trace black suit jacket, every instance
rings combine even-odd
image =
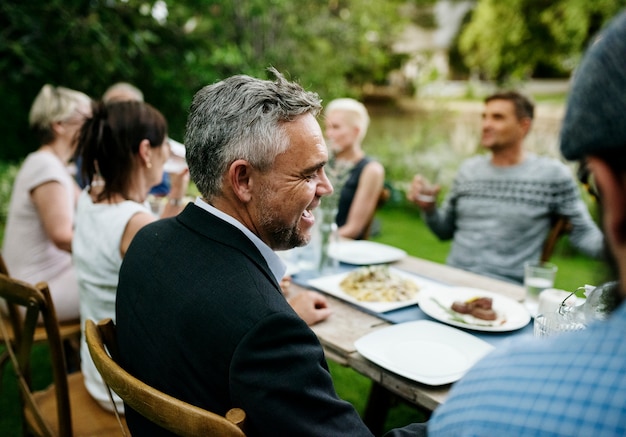
[[[116,310],[118,338],[123,364],[130,373],[157,389],[200,407],[222,414],[232,407],[242,407],[247,415],[247,433],[251,436],[365,436],[371,435],[352,406],[336,396],[321,345],[316,336],[287,303],[265,260],[254,245],[240,230],[194,205],[189,205],[178,217],[158,221],[143,228],[133,240],[123,262],[117,294]],[[127,407],[127,421],[133,436],[169,435],[132,411]]]

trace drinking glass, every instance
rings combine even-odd
[[[322,274],[329,274],[336,273],[339,266],[339,261],[330,256],[329,250],[331,246],[337,243],[339,239],[335,218],[337,213],[337,208],[333,207],[327,203],[323,203],[319,208],[315,209],[314,213],[315,217],[315,224],[311,230],[311,238],[308,244],[302,247],[292,249],[301,276],[312,277],[316,277]]]
[[[527,297],[533,300],[537,300],[539,294],[544,290],[553,287],[555,277],[558,267],[551,263],[536,261],[529,261],[524,264],[524,283],[526,290]]]
[[[181,143],[170,138],[168,139],[170,150],[170,155],[164,166],[164,172],[172,174],[178,174],[187,168],[188,168],[186,160],[186,151],[185,146]]]
[[[544,290],[539,294],[536,314],[544,314],[557,311],[562,305],[571,306],[575,305],[575,300],[571,299],[567,299],[571,296],[571,292],[552,288],[549,288]]]
[[[416,177],[420,177],[421,179],[422,186],[419,193],[415,195],[415,199],[422,202],[431,203],[436,201],[436,197],[440,187],[438,185],[440,173],[440,169],[437,167],[430,167],[428,168],[421,168],[419,169]]]
[[[549,337],[563,332],[576,331],[585,329],[585,325],[577,320],[571,320],[565,317],[557,310],[557,311],[537,315],[534,320],[534,337]]]
[[[158,196],[151,194],[147,195],[147,200],[150,206],[152,212],[156,217],[160,217],[165,207],[166,199],[164,196]]]
[[[614,290],[618,285],[618,281],[612,281],[593,288],[586,293],[586,301],[583,310],[584,310],[585,320],[589,323],[595,320],[603,320],[607,319],[612,310],[618,306],[618,297]]]
[[[331,246],[337,244],[339,240],[338,229],[335,220],[337,213],[337,208],[331,207],[327,207],[323,208],[318,208],[315,212],[316,222],[319,222],[320,246],[320,251],[318,269],[319,274],[331,274],[337,272],[339,261],[331,256],[330,251]]]
[[[589,285],[579,288],[564,299],[558,311],[561,315],[569,320],[579,322],[587,325],[595,321],[601,320],[605,320],[618,304],[616,301],[616,295],[613,288],[617,286],[617,282],[613,281],[601,285],[596,287]],[[576,296],[584,292],[585,299],[582,304],[575,305]]]

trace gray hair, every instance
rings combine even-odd
[[[130,83],[124,82],[117,82],[109,87],[105,92],[102,97],[102,101],[105,103],[109,103],[115,101],[126,101],[130,100],[144,102],[144,97],[143,92],[138,88]]]
[[[288,149],[289,141],[284,128],[286,123],[295,120],[299,115],[310,114],[316,117],[321,109],[321,101],[316,93],[305,91],[299,84],[286,80],[275,68],[268,68],[276,77],[276,81],[262,80],[243,75],[233,76],[215,84],[207,86],[198,91],[192,101],[185,134],[186,156],[191,178],[202,195],[208,200],[221,193],[222,179],[230,164],[239,158],[245,160],[260,171],[266,171],[271,168],[276,156]]]

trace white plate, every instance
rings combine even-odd
[[[406,256],[406,251],[380,243],[364,240],[356,240],[354,241],[348,241],[332,244],[329,248],[329,255],[334,258],[342,262],[355,265],[365,265],[389,263],[400,260]]]
[[[340,283],[350,272],[312,279],[308,281],[309,285],[336,297],[362,307],[371,311],[381,313],[412,305],[417,304],[419,295],[425,290],[430,289],[436,289],[444,286],[436,282],[393,268],[389,268],[390,272],[412,280],[419,287],[419,291],[414,298],[405,301],[393,302],[372,302],[360,301],[343,291],[340,286]]]
[[[425,320],[420,320],[390,326],[373,332],[362,337],[355,342],[355,346],[358,352],[366,358],[380,366],[402,376],[418,382],[430,385],[440,385],[452,383],[461,378],[479,359],[492,350],[493,346],[470,334],[442,324]]]
[[[517,330],[527,325],[530,320],[530,313],[524,305],[510,298],[494,293],[479,289],[460,287],[450,287],[443,290],[426,290],[418,295],[418,303],[423,312],[435,319],[453,326],[480,331],[503,332]],[[470,315],[465,315],[457,313],[452,314],[442,307],[449,309],[454,301],[465,301],[475,297],[489,297],[493,299],[493,308],[499,317],[492,322],[476,318]]]

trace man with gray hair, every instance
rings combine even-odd
[[[118,82],[107,88],[102,97],[102,101],[106,103],[117,101],[139,101],[144,102],[144,97],[143,92],[138,88],[130,83],[124,82]]]
[[[337,398],[318,338],[288,304],[279,285],[286,268],[274,251],[308,244],[314,222],[313,212],[322,197],[333,192],[323,169],[329,155],[316,117],[321,108],[319,97],[273,71],[276,81],[266,81],[244,76],[234,76],[200,90],[192,100],[185,139],[190,175],[202,195],[176,218],[159,221],[142,229],[133,240],[121,269],[116,304],[119,347],[124,368],[144,382],[168,394],[202,408],[221,414],[236,406],[246,411],[246,434],[252,436],[371,436],[352,405]],[[170,435],[128,408],[127,423],[134,436]],[[323,299],[311,308],[323,318],[328,310]]]
[[[531,338],[498,348],[473,367],[452,389],[447,401],[434,412],[428,427],[428,436],[622,436],[626,434],[626,305],[623,301],[626,295],[626,10],[615,19],[588,51],[574,78],[561,133],[561,151],[567,159],[583,160],[585,167],[583,182],[589,182],[592,174],[598,191],[603,217],[603,226],[618,282],[612,284],[601,301],[610,313],[604,321],[586,320],[586,330],[565,333],[549,338]]]

